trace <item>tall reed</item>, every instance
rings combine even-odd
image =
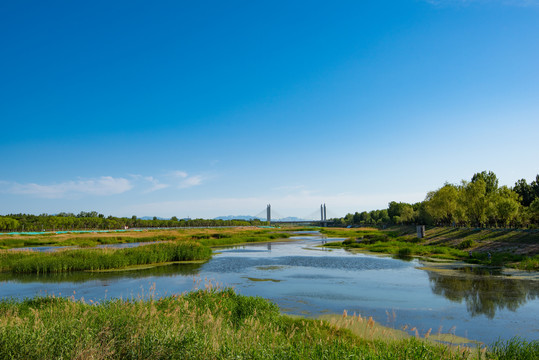
[[[205,260],[211,258],[211,249],[196,242],[168,242],[148,245],[125,249],[93,249],[67,250],[50,253],[43,253],[27,251],[4,251],[0,252],[0,270],[16,273],[51,273],[87,270],[93,271],[98,270],[116,269],[134,265],[142,265],[176,261]]]
[[[224,359],[446,359],[468,359],[473,358],[468,351],[456,351],[444,345],[433,345],[417,339],[397,340],[365,340],[349,331],[320,320],[296,319],[281,314],[275,305],[261,298],[240,296],[230,289],[224,290],[208,289],[191,293],[156,299],[107,300],[99,304],[88,304],[70,299],[49,297],[29,299],[22,302],[10,301],[0,301],[0,359]]]

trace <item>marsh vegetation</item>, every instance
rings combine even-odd
[[[20,302],[0,301],[0,359],[88,358],[99,359],[236,359],[240,358],[259,359],[420,359],[535,359],[539,354],[539,343],[516,339],[509,342],[501,342],[491,349],[462,347],[437,344],[414,337],[398,339],[388,335],[384,338],[359,336],[350,329],[361,320],[343,315],[344,320],[331,323],[326,321],[295,318],[280,314],[277,306],[261,298],[241,296],[229,289],[221,290],[208,289],[165,298],[110,300],[95,304],[64,298],[51,297],[30,299]],[[371,318],[362,328],[366,334],[377,331]]]
[[[16,273],[52,273],[76,271],[96,271],[126,268],[132,266],[184,261],[207,260],[211,257],[212,251],[210,247],[244,243],[273,241],[288,238],[289,234],[257,229],[241,229],[214,230],[204,229],[156,231],[144,233],[137,232],[127,233],[121,236],[110,234],[106,237],[102,234],[89,234],[85,236],[65,234],[53,236],[21,236],[5,235],[0,239],[0,243],[13,250],[0,251],[0,271]],[[88,249],[64,249],[53,252],[41,252],[25,250],[14,251],[20,246],[39,245],[66,246],[70,245]],[[124,249],[106,248],[87,248],[92,246],[129,243],[146,242],[145,246]]]

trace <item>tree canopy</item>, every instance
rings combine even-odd
[[[347,225],[411,224],[472,226],[505,227],[539,227],[539,174],[529,185],[524,178],[517,181],[513,188],[506,186],[499,186],[499,180],[493,171],[483,171],[474,174],[470,181],[462,180],[460,184],[452,184],[446,183],[438,189],[428,192],[424,201],[414,204],[393,201],[389,203],[387,209],[346,215],[343,219],[336,219],[336,224]],[[387,216],[383,217],[378,216],[384,211]]]

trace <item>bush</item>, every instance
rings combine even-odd
[[[412,254],[412,249],[408,247],[403,247],[405,248],[400,248],[398,251],[398,255],[401,256],[411,256]]]
[[[465,239],[467,240],[463,240],[457,247],[458,249],[462,250],[470,248],[474,246],[475,244],[473,240],[471,239]]]

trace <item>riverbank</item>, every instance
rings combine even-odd
[[[178,262],[209,260],[212,255],[211,247],[235,245],[244,243],[265,242],[289,238],[291,234],[278,232],[268,229],[244,228],[236,229],[199,229],[155,231],[150,232],[145,235],[138,232],[127,233],[120,237],[109,234],[86,234],[82,237],[65,234],[55,236],[31,238],[0,238],[0,242],[10,250],[0,250],[0,271],[16,273],[35,273],[39,274],[78,271],[103,271],[115,269],[130,269],[158,264]],[[137,243],[143,246],[125,249],[105,248],[85,248],[93,246],[122,244],[126,243]],[[62,246],[74,246],[80,248],[74,249],[59,249],[58,251],[40,252],[36,244],[53,245],[52,249]],[[18,250],[21,245],[25,246],[32,245],[36,246],[31,250]]]
[[[210,248],[195,242],[169,242],[124,249],[91,249],[67,250],[47,253],[30,251],[0,251],[0,271],[16,273],[30,273],[43,274],[76,271],[100,271],[114,269],[120,269],[135,266],[173,262],[200,260],[208,260],[211,256],[212,252]]]
[[[533,359],[539,354],[539,343],[512,341],[513,347],[507,347],[505,343],[486,349],[475,349],[434,344],[417,338],[400,339],[368,340],[357,335],[343,326],[325,321],[294,318],[280,314],[277,306],[261,298],[237,295],[233,290],[215,290],[211,289],[157,299],[108,300],[98,304],[87,304],[82,301],[54,297],[29,299],[21,302],[0,301],[0,359],[88,358],[105,359],[163,359],[167,358],[214,359],[244,358],[257,359],[340,359],[344,358],[425,359],[447,359],[512,358]],[[348,317],[344,323],[357,321]]]
[[[418,239],[413,227],[394,227],[386,230],[381,230],[374,228],[357,228],[345,229],[325,228],[320,231],[327,236],[346,237],[346,241],[327,243],[326,247],[341,247],[351,249],[361,249],[377,253],[382,253],[405,257],[416,256],[436,259],[459,260],[467,263],[501,267],[508,267],[530,271],[539,271],[539,233],[514,230],[460,229],[456,228],[436,228],[426,229],[425,239]]]
[[[208,246],[226,245],[260,241],[270,241],[279,238],[286,238],[290,236],[287,232],[274,229],[263,229],[255,227],[237,227],[235,228],[221,228],[217,229],[205,228],[150,230],[136,230],[125,231],[120,234],[112,232],[108,233],[97,232],[56,234],[50,233],[37,233],[33,235],[24,234],[18,235],[0,234],[0,249],[9,249],[48,246],[62,246],[95,247],[101,245],[124,244],[133,243],[190,240],[196,241]]]

